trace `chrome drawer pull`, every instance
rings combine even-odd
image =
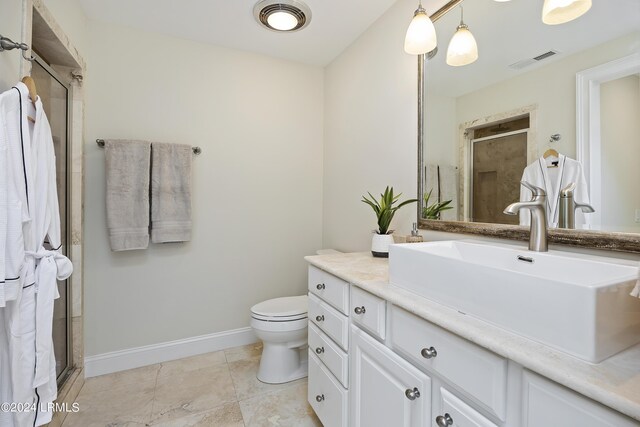
[[[415,399],[420,397],[420,393],[418,389],[416,388],[412,388],[414,389],[407,389],[405,392],[406,397],[410,400],[415,400]]]
[[[356,307],[354,310],[355,314],[356,314],[360,315],[365,313],[366,311],[365,307],[363,306],[359,307]]]
[[[320,394],[322,395],[317,395],[316,397],[316,401],[320,403],[321,402],[325,400],[324,394]]]
[[[325,289],[325,284],[323,283],[319,284],[318,283],[316,287],[318,290],[322,290]]]
[[[422,349],[421,352],[422,357],[426,358],[427,359],[435,358],[437,356],[437,352],[435,348],[433,346],[431,347]]]
[[[452,426],[454,421],[450,415],[451,414],[445,413],[443,417],[442,415],[436,417],[436,423],[438,427],[445,427]]]
[[[316,317],[316,321],[319,322],[326,320],[324,319],[324,315],[319,315],[317,316]]]
[[[315,351],[317,354],[321,354],[324,353],[324,347],[317,347],[315,350]]]

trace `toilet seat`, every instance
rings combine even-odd
[[[269,322],[288,322],[297,320],[306,319],[307,317],[307,313],[291,316],[263,316],[255,313],[251,313],[252,318],[257,320]]]
[[[277,298],[265,301],[255,305],[251,309],[251,317],[257,320],[271,322],[287,322],[299,320],[307,318],[308,304],[308,298],[306,294],[301,296]]]

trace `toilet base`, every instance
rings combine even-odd
[[[263,350],[257,375],[257,379],[263,383],[274,384],[279,384],[293,381],[308,376],[308,369],[307,346],[306,340],[299,346],[292,348],[290,343],[271,343],[263,342]]]

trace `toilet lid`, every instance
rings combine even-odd
[[[269,317],[287,317],[296,316],[307,313],[308,309],[307,295],[303,295],[301,296],[277,298],[268,300],[254,305],[251,309],[252,313],[260,316]]]

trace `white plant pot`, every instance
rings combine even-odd
[[[388,258],[389,250],[389,245],[394,243],[393,235],[389,234],[381,234],[373,233],[371,253],[372,252],[373,257]]]

